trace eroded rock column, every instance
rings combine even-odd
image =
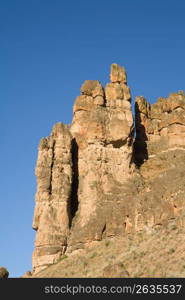
[[[131,168],[133,131],[133,122],[130,99],[131,101],[130,91],[127,85],[125,69],[113,63],[111,67],[111,72],[110,76],[111,82],[106,86],[105,91],[98,81],[85,81],[81,88],[81,94],[76,100],[74,106],[74,116],[71,128],[71,132],[76,141],[78,148],[78,210],[73,220],[69,244],[69,251],[84,245],[83,244],[102,239],[104,235],[111,236],[123,230],[124,224],[123,219],[116,220],[119,213],[119,207],[116,202],[120,196],[120,188],[130,176]]]
[[[71,187],[72,177],[72,159],[71,148],[72,138],[67,126],[61,123],[57,123],[54,127],[50,136],[41,140],[39,147],[38,158],[36,168],[37,183],[36,204],[34,214],[33,227],[36,231],[35,249],[33,255],[33,272],[37,272],[39,271],[48,265],[56,262],[66,249],[67,243],[67,239],[69,232],[69,227],[71,219],[70,210]]]

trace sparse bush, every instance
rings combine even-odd
[[[87,267],[88,266],[88,262],[85,261],[83,264],[84,267]]]
[[[174,224],[171,228],[171,230],[176,230],[177,228],[176,224],[175,226]]]
[[[69,257],[67,255],[63,255],[61,258],[61,260],[63,260]]]
[[[134,250],[132,253],[133,255],[133,259],[136,259],[137,258],[137,254]]]
[[[106,241],[105,244],[106,248],[107,247],[110,245],[110,241]]]
[[[174,248],[170,248],[168,252],[170,254],[174,253],[175,251],[175,249]]]
[[[146,253],[143,251],[141,252],[140,253],[140,257],[144,257]]]
[[[97,256],[97,253],[95,252],[89,257],[92,259]]]

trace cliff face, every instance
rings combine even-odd
[[[165,225],[169,220],[174,219],[178,226],[183,226],[184,190],[184,182],[179,183],[179,179],[184,175],[184,171],[185,99],[184,93],[172,94],[166,99],[159,99],[157,103],[151,105],[142,97],[136,98],[135,123],[136,136],[134,139],[134,127],[131,106],[131,97],[125,70],[116,64],[112,64],[110,75],[110,81],[104,89],[98,81],[90,80],[85,81],[81,88],[81,95],[75,100],[73,121],[70,127],[59,122],[55,125],[50,136],[41,140],[36,168],[37,184],[36,204],[33,223],[33,227],[36,231],[35,249],[33,255],[33,272],[37,273],[50,264],[57,262],[64,253],[69,253],[75,250],[90,246],[96,241],[100,241],[107,238],[127,235],[129,233],[148,230],[157,226]],[[176,164],[178,164],[178,172],[176,172]]]
[[[153,104],[149,104],[144,97],[136,97],[135,109],[136,111],[136,126],[135,153],[135,157],[136,161],[140,164],[149,156],[157,154],[160,151],[168,151],[178,146],[178,149],[184,149],[185,145],[185,96],[184,92],[180,91],[179,93],[170,94],[168,98],[159,98],[157,102]]]
[[[33,228],[37,231],[35,245],[35,249],[33,255],[33,268],[39,268],[47,264],[51,264],[57,261],[61,254],[65,252],[67,244],[67,238],[69,234],[69,226],[71,218],[70,213],[70,203],[72,179],[72,155],[71,150],[72,138],[68,130],[65,125],[59,123],[54,126],[50,137],[41,140],[39,147],[38,159],[36,167],[37,184],[36,203],[33,222]]]

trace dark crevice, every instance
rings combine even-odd
[[[127,140],[128,142],[128,146],[132,146],[134,141],[135,129],[134,125],[131,129],[130,133]]]
[[[71,228],[73,219],[78,209],[79,202],[78,201],[78,191],[79,179],[78,160],[78,147],[77,143],[75,139],[72,139],[71,147],[72,161],[72,179],[71,190],[70,205],[69,210],[70,208],[70,217],[69,228],[70,226]]]
[[[50,183],[48,190],[49,190],[49,195],[53,194],[52,193],[52,187],[53,173],[53,169],[55,157],[55,140],[53,141],[52,150],[52,160],[51,167],[49,168],[51,168]]]
[[[139,108],[137,102],[135,105],[135,127],[136,135],[133,147],[133,160],[137,168],[140,168],[144,161],[148,159],[147,141],[148,139],[146,133],[145,127],[142,125]]]
[[[105,238],[106,234],[106,222],[103,227],[101,235],[101,239]]]

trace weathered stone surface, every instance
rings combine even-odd
[[[69,232],[69,227],[71,218],[70,213],[70,203],[72,188],[71,190],[72,180],[72,155],[71,151],[72,143],[72,138],[69,131],[66,126],[61,123],[57,123],[53,128],[51,136],[41,140],[39,147],[38,159],[36,168],[37,184],[36,204],[33,222],[33,228],[37,231],[36,235],[35,248],[33,255],[33,271],[38,271],[47,265],[55,262],[65,250],[67,245],[67,236]]]
[[[153,104],[149,104],[143,97],[137,97],[136,100],[135,110],[136,114],[135,118],[136,122],[136,136],[134,144],[134,157],[136,165],[140,168],[139,172],[144,180],[142,189],[139,193],[138,197],[136,213],[134,218],[130,223],[135,226],[136,230],[144,229],[144,222],[148,228],[152,228],[156,226],[164,226],[170,220],[176,218],[177,225],[183,226],[182,218],[183,216],[182,211],[185,204],[183,199],[184,187],[184,177],[185,145],[184,124],[185,112],[183,108],[185,104],[185,95],[182,93],[170,94],[169,98],[159,98],[157,102]]]
[[[128,104],[125,104],[125,101],[129,101],[131,100],[131,96],[129,87],[127,86],[126,73],[124,68],[119,66],[115,64],[111,64],[111,71],[110,75],[111,83],[107,83],[105,90],[106,102],[106,106],[113,107],[124,107],[128,105],[128,109],[130,112],[130,107]]]
[[[117,64],[115,64],[115,63],[111,65],[110,80],[112,82],[121,82],[126,83],[127,81],[127,77],[125,69]]]
[[[124,92],[128,92],[128,88],[125,83],[126,74],[123,68],[114,65],[111,70],[112,77],[115,76],[124,83],[117,82],[108,84],[105,89],[104,106],[97,105],[93,96],[95,92],[93,89],[97,90],[97,86],[96,82],[85,82],[81,89],[82,95],[77,98],[74,107],[74,116],[71,128],[71,132],[77,143],[78,147],[78,210],[74,219],[69,240],[68,250],[72,250],[79,247],[83,244],[88,243],[94,240],[101,240],[104,234],[111,235],[115,233],[119,229],[115,226],[114,219],[118,213],[112,214],[112,208],[115,204],[115,192],[116,186],[123,185],[132,172],[130,167],[132,156],[133,122],[131,109],[131,105],[128,98],[125,99]],[[118,206],[115,211],[119,210]],[[118,198],[120,196],[118,191]],[[98,88],[101,89],[98,84]]]
[[[36,170],[38,188],[37,189],[33,228],[37,230],[33,260],[33,275],[50,264],[56,262],[64,252],[69,253],[80,248],[87,248],[101,239],[131,234],[139,231],[150,232],[155,228],[166,225],[170,220],[174,220],[175,224],[180,227],[184,226],[183,212],[185,205],[184,201],[185,185],[184,179],[185,159],[185,96],[183,92],[171,94],[168,98],[159,98],[157,102],[153,104],[148,103],[144,97],[137,97],[135,109],[135,128],[136,136],[134,140],[134,129],[131,105],[131,96],[129,87],[127,86],[125,69],[113,63],[111,67],[111,82],[106,85],[105,90],[98,81],[88,80],[81,86],[81,95],[76,98],[73,110],[74,114],[72,124],[68,126],[61,123],[55,125],[50,136],[41,140]],[[103,276],[113,277],[115,271],[124,277],[127,273],[121,274],[120,266],[109,264]]]
[[[148,155],[151,155],[159,151],[163,151],[168,149],[174,146],[178,146],[185,147],[185,95],[181,92],[177,93],[170,94],[168,98],[159,98],[157,102],[153,104],[149,104],[143,97],[137,97],[135,105],[136,115],[136,135],[135,146],[137,155],[137,159],[141,161],[148,158]]]
[[[94,80],[86,80],[82,86],[80,90],[81,90],[82,95],[86,95],[91,96],[94,98],[98,96],[102,96],[102,97],[104,96],[104,92],[103,88],[99,82],[100,81]]]
[[[132,172],[131,164],[132,156],[133,124],[129,89],[126,84],[126,73],[122,67],[114,65],[111,68],[111,78],[117,76],[117,82],[109,84],[105,94],[104,89],[98,81],[88,80],[81,86],[81,94],[76,100],[74,106],[74,117],[70,129],[60,123],[55,125],[50,137],[41,140],[36,169],[38,187],[36,197],[36,204],[33,223],[33,228],[37,230],[33,260],[33,272],[37,272],[47,265],[56,262],[66,249],[72,250],[79,247],[79,245],[102,239],[104,234],[111,235],[120,230],[113,224],[117,213],[112,214],[112,207],[117,199],[114,195],[115,187],[123,185]],[[118,198],[122,196],[118,191]],[[120,211],[118,206],[115,211]]]
[[[0,278],[6,278],[4,279],[8,278],[9,274],[8,270],[6,268],[2,267],[0,267]]]
[[[32,276],[32,272],[30,271],[26,271],[23,275],[23,276],[20,277],[22,278],[31,278]]]

